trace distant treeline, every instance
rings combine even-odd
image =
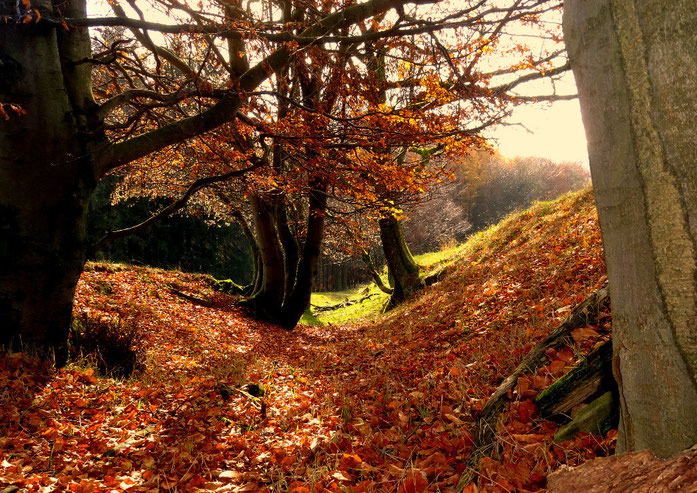
[[[577,162],[554,162],[546,158],[532,157],[506,158],[496,153],[479,152],[461,162],[452,165],[454,180],[433,191],[432,198],[417,205],[410,211],[410,219],[404,223],[405,236],[413,253],[423,253],[436,250],[452,242],[462,242],[469,236],[498,222],[513,211],[526,208],[536,201],[553,199],[565,193],[583,188],[590,183],[590,173]]]
[[[454,179],[431,191],[431,198],[408,208],[408,219],[404,221],[405,236],[410,249],[415,254],[424,253],[465,241],[469,236],[498,222],[513,211],[526,208],[536,201],[553,199],[565,193],[583,188],[590,183],[590,173],[577,162],[554,162],[546,158],[526,157],[506,158],[496,153],[480,152],[469,157],[463,162],[450,164]],[[319,291],[340,291],[361,283],[369,282],[371,278],[360,259],[333,258],[332,252],[326,252],[321,261],[315,285]],[[378,244],[371,247],[371,254],[378,267],[385,263]]]
[[[209,217],[191,215],[184,212],[172,216],[139,233],[117,240],[95,256],[97,260],[117,261],[185,271],[209,273],[217,278],[229,278],[240,284],[250,283],[253,273],[253,261],[247,241],[236,223],[225,225],[219,224]],[[169,202],[163,199],[135,198],[112,205],[109,199],[119,179],[115,177],[108,177],[100,182],[90,204],[88,215],[88,239],[93,245],[106,231],[119,229],[140,223]]]

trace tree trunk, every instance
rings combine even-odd
[[[257,238],[261,259],[261,285],[252,297],[245,301],[247,305],[251,306],[259,315],[272,321],[277,320],[280,314],[284,296],[284,264],[282,248],[276,231],[273,204],[260,196],[253,196],[251,202]]]
[[[695,380],[697,365],[697,244],[697,125],[694,118],[697,113],[697,11],[694,0],[569,0],[565,3],[564,32],[578,88],[588,141],[590,164],[604,243],[612,298],[614,355],[613,368],[620,392],[621,417],[617,451],[651,449],[657,456],[666,457],[697,443],[697,387]]]
[[[368,251],[364,249],[362,252],[361,257],[363,261],[367,267],[370,274],[378,288],[383,292],[387,294],[393,294],[393,289],[385,285],[381,278],[380,274],[377,270]]]
[[[382,244],[388,267],[388,273],[393,285],[393,292],[388,305],[388,309],[405,300],[424,287],[423,283],[419,276],[420,270],[413,257],[406,243],[400,221],[392,215],[379,219],[380,234]]]
[[[286,294],[291,293],[297,277],[298,271],[300,253],[297,238],[289,226],[286,208],[282,200],[278,200],[275,210],[276,227],[283,250],[284,256],[284,271],[285,275],[284,290]]]
[[[295,284],[284,305],[284,316],[283,325],[290,328],[295,326],[310,305],[313,281],[316,274],[321,251],[321,245],[324,234],[325,216],[327,204],[327,187],[325,183],[314,183],[310,191],[307,231],[302,257],[299,264]]]
[[[75,288],[85,260],[85,234],[87,202],[96,182],[82,132],[92,102],[89,67],[71,65],[69,61],[89,56],[89,39],[85,29],[75,29],[57,36],[55,29],[20,26],[8,22],[0,26],[0,102],[20,105],[26,113],[20,116],[7,109],[9,119],[0,123],[0,318],[1,322],[0,345],[13,348],[31,347],[53,350],[58,365],[65,363],[67,355],[67,337]],[[66,15],[75,14],[75,5],[66,3]],[[14,13],[4,11],[11,3],[0,4],[0,15]]]

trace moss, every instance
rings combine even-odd
[[[606,392],[581,410],[575,418],[568,424],[560,429],[554,437],[554,442],[557,443],[573,438],[577,433],[582,432],[604,435],[612,428],[616,428],[619,414],[618,409],[619,405],[612,392]]]
[[[239,285],[230,279],[226,279],[224,280],[215,280],[213,284],[213,288],[217,291],[232,295],[242,295],[246,292],[246,287]]]

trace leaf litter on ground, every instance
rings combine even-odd
[[[605,275],[599,229],[591,192],[584,191],[512,216],[491,230],[472,239],[439,283],[425,290],[423,295],[370,323],[314,326],[302,325],[291,331],[255,320],[234,304],[235,298],[213,291],[211,277],[142,267],[100,263],[88,264],[80,280],[74,314],[118,324],[127,322],[138,329],[143,367],[127,379],[101,376],[87,358],[57,370],[24,353],[8,353],[0,361],[0,484],[35,492],[254,491],[375,491],[396,492],[452,491],[463,471],[472,445],[471,431],[487,398],[533,346],[566,316],[570,309],[602,284]],[[496,444],[482,461],[478,485],[468,485],[464,491],[534,491],[544,488],[546,475],[563,464],[576,465],[592,457],[612,453],[614,436],[581,435],[560,445],[551,442],[559,425],[540,419],[531,399],[609,335],[610,315],[596,326],[577,331],[572,346],[548,352],[549,362],[534,374],[522,377],[498,426]]]

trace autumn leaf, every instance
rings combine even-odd
[[[521,422],[526,423],[530,421],[537,408],[534,403],[530,400],[526,400],[519,403],[517,409],[517,415]]]
[[[311,493],[311,491],[309,487],[302,485],[298,486],[296,486],[291,488],[289,493]]]
[[[559,359],[552,361],[547,367],[550,373],[554,374],[558,374],[562,372],[563,372],[564,368],[565,368],[566,364],[565,362]]]
[[[360,467],[363,461],[357,454],[349,454],[343,453],[339,465],[339,469],[346,471]]]
[[[571,335],[575,342],[582,342],[588,339],[593,338],[597,338],[599,334],[593,329],[589,327],[582,327],[572,331]]]
[[[423,471],[413,470],[408,472],[405,480],[403,484],[399,487],[398,493],[420,493],[426,490],[428,485],[428,481],[426,475]]]

